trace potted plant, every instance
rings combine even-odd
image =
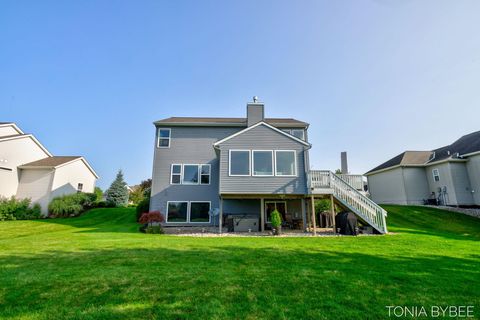
[[[282,220],[281,215],[279,211],[275,209],[271,214],[270,218],[273,232],[274,235],[280,235],[281,231]]]

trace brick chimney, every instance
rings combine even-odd
[[[247,126],[249,127],[259,122],[264,121],[264,104],[260,102],[258,102],[257,96],[253,97],[253,102],[251,102],[247,103]]]

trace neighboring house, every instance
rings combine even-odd
[[[262,231],[270,226],[270,214],[276,208],[291,225],[304,230],[310,224],[315,231],[315,215],[313,201],[315,197],[334,197],[339,204],[349,208],[367,223],[372,225],[380,232],[386,232],[385,211],[372,202],[339,177],[328,171],[309,171],[309,160],[308,123],[291,118],[264,118],[264,103],[255,102],[247,103],[247,118],[208,118],[172,117],[154,122],[156,132],[150,210],[158,210],[166,216],[165,226],[208,226],[212,225],[223,226],[245,224],[249,229]]]
[[[459,206],[467,206],[480,205],[480,131],[463,136],[450,145],[430,151],[406,151],[371,170],[366,173],[371,197],[375,202],[389,204],[421,204],[432,201],[442,205]]]
[[[42,213],[46,214],[49,202],[56,196],[78,192],[93,192],[98,176],[85,159],[80,156],[54,156],[31,134],[26,134],[14,123],[0,122],[0,196],[5,197],[30,198],[33,203],[39,203],[42,209]]]

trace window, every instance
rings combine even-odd
[[[433,169],[432,172],[434,180],[434,181],[438,182],[440,180],[439,171],[438,169]]]
[[[200,222],[209,223],[210,221],[210,202],[191,202],[190,205],[190,209],[189,222],[194,223],[202,223]]]
[[[184,165],[183,168],[183,184],[198,184],[199,182],[199,166],[197,165]]]
[[[273,151],[264,151],[254,150],[252,156],[253,160],[253,176],[273,176]]]
[[[210,184],[210,176],[211,166],[207,164],[208,165],[201,165],[201,172],[200,183],[203,184]]]
[[[171,184],[181,184],[182,169],[182,165],[178,164],[173,164],[171,168]]]
[[[78,183],[77,188],[77,192],[82,192],[83,188],[83,183]]]
[[[296,151],[285,151],[275,150],[275,176],[297,176],[296,169]]]
[[[230,150],[229,175],[234,176],[250,176],[250,150]]]
[[[211,203],[208,201],[194,201],[190,202],[186,201],[167,201],[167,212],[166,223],[210,223],[210,211]]]
[[[169,148],[170,146],[171,134],[171,130],[169,129],[158,128],[158,143],[157,147],[160,148]]]
[[[167,202],[167,215],[166,222],[187,222],[188,202],[184,201],[185,202]]]
[[[291,134],[295,137],[302,140],[305,140],[304,134],[304,130],[302,129],[295,129],[291,131]]]

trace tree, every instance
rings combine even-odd
[[[335,174],[339,175],[337,174],[342,174],[342,170],[340,169],[336,169],[335,172]]]
[[[126,206],[128,203],[129,195],[126,182],[124,180],[123,174],[120,169],[117,174],[116,179],[112,183],[110,187],[106,192],[106,202],[116,206]]]
[[[95,202],[99,202],[102,201],[103,196],[103,192],[101,188],[99,187],[95,187],[94,189],[94,193],[96,197]]]

